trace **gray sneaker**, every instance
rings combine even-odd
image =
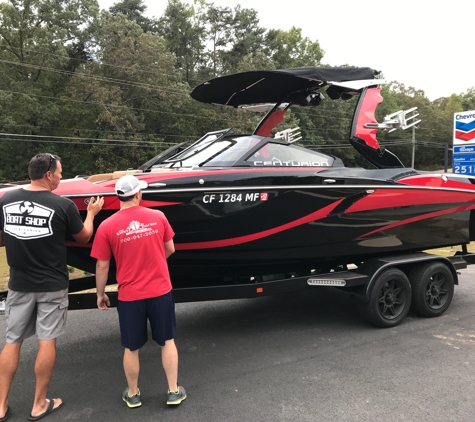
[[[168,394],[167,405],[179,405],[182,401],[186,399],[187,395],[186,396],[186,391],[183,386],[179,386],[177,392],[174,392],[168,391]]]
[[[129,408],[134,408],[139,407],[142,405],[141,401],[140,390],[138,390],[138,393],[132,396],[129,395],[129,388],[126,388],[122,394],[122,398]]]

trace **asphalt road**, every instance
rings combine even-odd
[[[69,311],[68,332],[58,340],[58,359],[50,389],[50,397],[62,397],[65,407],[43,420],[48,421],[236,421],[316,421],[320,422],[391,421],[472,422],[475,418],[475,268],[462,271],[451,307],[442,317],[432,319],[420,318],[412,313],[395,329],[377,329],[361,321],[355,303],[343,292],[317,287],[313,291],[256,299],[212,302],[177,305],[178,334],[176,339],[180,356],[180,383],[187,388],[188,398],[177,408],[166,408],[166,379],[161,368],[159,347],[150,342],[141,350],[141,386],[143,407],[129,410],[119,397],[125,386],[116,310]],[[33,368],[36,351],[36,339],[30,339],[24,342],[20,366],[10,394],[11,421],[25,421],[30,411],[34,387]],[[5,317],[0,316],[0,345],[4,344]]]

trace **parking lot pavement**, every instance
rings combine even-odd
[[[178,335],[176,340],[180,357],[180,383],[187,388],[188,398],[177,408],[167,409],[165,376],[161,367],[159,347],[150,341],[142,350],[140,386],[143,398],[143,407],[129,410],[119,397],[125,386],[116,309],[105,312],[97,310],[69,311],[67,333],[58,340],[58,359],[50,389],[50,397],[63,397],[65,407],[44,419],[50,421],[179,421],[317,421],[321,422],[392,421],[473,422],[475,414],[475,269],[462,270],[452,305],[442,317],[431,319],[421,318],[411,313],[400,326],[390,329],[378,329],[364,323],[358,314],[356,305],[346,293],[328,288],[316,288],[310,291],[256,299],[177,304]],[[24,343],[19,370],[10,394],[11,421],[25,421],[29,413],[34,390],[33,369],[36,352],[36,339],[29,339]],[[0,345],[4,344],[5,320],[0,315]]]

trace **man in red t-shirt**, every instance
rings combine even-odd
[[[162,347],[162,362],[169,387],[167,405],[179,405],[186,397],[185,389],[177,384],[178,370],[178,353],[174,340],[176,329],[175,308],[170,277],[166,260],[175,251],[173,239],[174,232],[162,211],[141,207],[142,191],[148,185],[131,174],[120,178],[115,185],[115,191],[121,203],[120,210],[102,222],[97,231],[90,256],[97,259],[96,270],[97,304],[99,309],[106,310],[110,305],[109,298],[105,293],[111,258],[114,257],[116,264],[116,277],[118,284],[118,311],[122,345],[124,349],[123,365],[128,385],[122,395],[122,400],[131,408],[141,406],[140,391],[138,387],[139,367],[139,350],[147,341],[147,319],[151,323],[152,339]]]

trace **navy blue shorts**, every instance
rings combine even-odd
[[[159,297],[127,302],[119,300],[117,306],[121,335],[121,343],[123,347],[133,351],[142,348],[148,340],[147,325],[147,319],[151,323],[152,339],[161,346],[165,346],[165,341],[175,338],[176,330],[175,304],[172,292],[167,294]]]

